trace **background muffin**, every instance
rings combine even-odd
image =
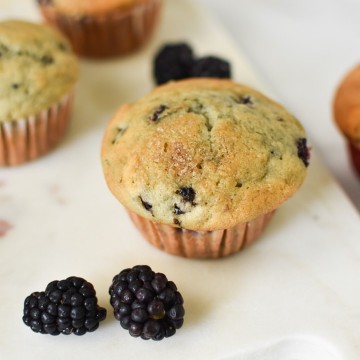
[[[333,105],[334,118],[338,127],[345,137],[347,142],[350,158],[355,169],[360,177],[360,65],[358,65],[349,72],[342,81],[336,92]]]
[[[162,6],[162,0],[37,0],[41,11],[46,21],[59,29],[69,38],[75,51],[82,56],[100,58],[126,54],[139,48],[147,42],[151,36],[158,21],[160,10]]]
[[[74,88],[78,75],[77,59],[72,53],[69,43],[63,36],[49,27],[22,21],[10,20],[0,22],[0,128],[1,132],[0,141],[0,165],[16,165],[33,159],[46,153],[58,143],[65,133],[69,122]]]
[[[158,247],[174,254],[191,257],[220,257],[240,250],[259,235],[274,211],[281,203],[295,193],[304,180],[309,156],[304,131],[300,123],[281,106],[251,88],[226,80],[204,78],[184,80],[163,85],[133,104],[122,106],[110,122],[104,137],[102,151],[103,170],[109,187],[115,196],[130,212],[131,217],[149,241]]]

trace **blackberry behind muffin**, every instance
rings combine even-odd
[[[343,134],[347,141],[348,152],[354,168],[360,177],[360,65],[358,65],[350,71],[342,81],[336,92],[333,105],[334,118],[338,127]]]
[[[74,86],[78,76],[77,58],[73,55],[68,41],[59,33],[48,27],[23,21],[9,20],[0,22],[0,129],[0,165],[15,165],[35,158],[48,152],[63,137],[68,126],[70,116]]]
[[[102,58],[126,54],[138,49],[146,43],[150,38],[158,22],[160,11],[162,7],[162,0],[37,0],[43,16],[48,23],[56,27],[68,37],[76,53],[84,57]]]
[[[173,254],[191,257],[220,257],[240,250],[258,236],[276,208],[297,191],[304,179],[309,156],[304,131],[300,123],[281,106],[251,88],[227,80],[203,78],[172,82],[157,88],[148,95],[133,104],[122,106],[110,122],[104,137],[102,151],[103,170],[109,187],[117,199],[129,210],[131,218],[151,243]]]

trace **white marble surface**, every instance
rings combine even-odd
[[[279,210],[260,240],[244,252],[225,259],[213,261],[194,261],[170,256],[148,245],[132,226],[124,211],[107,189],[102,174],[99,157],[100,142],[107,121],[120,103],[139,97],[153,87],[150,72],[152,55],[164,41],[189,40],[199,54],[213,53],[232,59],[235,77],[270,94],[272,90],[262,82],[243,51],[228,36],[221,26],[190,0],[168,0],[162,24],[151,44],[138,54],[122,59],[100,63],[82,61],[72,126],[67,137],[60,147],[47,156],[21,167],[0,170],[0,360],[44,359],[50,353],[52,359],[140,359],[303,360],[358,360],[360,355],[360,310],[360,272],[359,215],[322,163],[315,149],[307,179],[300,191]],[[112,278],[122,268],[145,262],[176,282],[185,299],[186,322],[176,335],[159,343],[131,338],[112,317],[107,290]],[[94,284],[101,305],[108,309],[108,316],[97,331],[82,337],[68,336],[52,337],[33,333],[20,321],[24,298],[34,290],[43,290],[48,282],[72,275],[85,277]],[[19,16],[36,20],[39,16],[32,2],[14,1],[0,2],[0,17]]]
[[[353,171],[348,158],[344,140],[334,124],[332,114],[332,100],[337,86],[347,71],[360,62],[360,53],[358,44],[360,31],[360,1],[356,0],[228,0],[197,0],[217,18],[231,35],[237,45],[243,49],[254,68],[271,90],[305,125],[322,160],[360,211],[360,180]]]

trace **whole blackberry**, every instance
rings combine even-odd
[[[226,78],[230,78],[231,76],[230,63],[220,58],[212,56],[208,56],[206,57],[200,58],[195,61],[194,62],[191,69],[191,77],[205,77]]]
[[[148,265],[138,265],[131,268],[125,269],[115,276],[109,289],[110,298],[110,302],[114,309],[115,318],[120,321],[120,325],[129,332],[131,336],[138,337],[145,339],[161,340],[165,337],[170,337],[183,325],[185,312],[183,305],[183,299],[174,282],[168,280],[164,274],[160,273],[155,273]]]
[[[159,52],[156,54],[154,62],[154,74],[155,80],[158,85],[165,83],[171,80],[177,80],[187,78],[190,76],[190,72],[193,61],[193,52],[190,46],[184,43],[179,43],[177,44],[168,44],[161,48]]]
[[[26,298],[24,303],[23,318],[23,322],[35,332],[54,335],[67,334],[83,335],[87,332],[95,331],[99,327],[99,322],[105,319],[106,315],[106,309],[98,306],[96,294],[95,290],[92,284],[81,278],[73,276],[61,281],[55,280],[48,284],[45,291],[33,293]]]

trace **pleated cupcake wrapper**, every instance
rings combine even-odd
[[[44,5],[40,7],[44,17],[48,22],[62,31],[68,38],[72,44],[74,50],[77,54],[87,57],[100,58],[126,54],[140,48],[151,36],[156,26],[162,5],[162,0],[152,0],[147,3],[137,5],[126,10],[120,9],[102,14],[79,17],[73,17],[58,13],[53,9],[51,5]]]
[[[348,141],[348,150],[352,165],[358,176],[360,177],[360,147]]]
[[[66,132],[69,123],[73,100],[73,91],[64,97],[61,101],[42,111],[38,114],[16,120],[0,122],[0,166],[12,166],[27,162],[47,153],[62,139]]]
[[[266,226],[269,222],[273,215],[274,211],[259,217],[247,223],[241,223],[231,228],[223,230],[205,231],[193,231],[153,222],[129,211],[130,217],[135,225],[149,242],[156,247],[168,253],[179,256],[190,258],[221,258],[239,252],[248,246],[260,236]]]

